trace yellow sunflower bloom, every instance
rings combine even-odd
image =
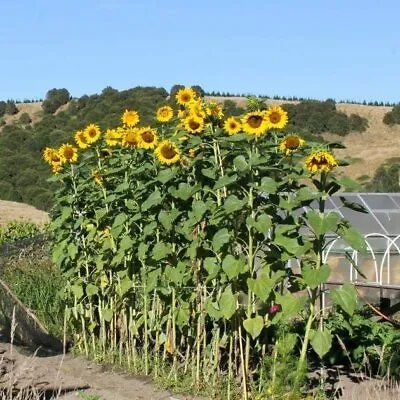
[[[122,146],[129,147],[138,147],[139,142],[138,133],[138,129],[132,128],[134,129],[129,129],[124,131],[122,138]]]
[[[270,128],[281,129],[282,129],[287,125],[288,119],[287,112],[280,107],[279,106],[277,107],[271,107],[266,110],[265,115],[266,118],[268,122]]]
[[[200,149],[198,148],[191,148],[193,149],[189,149],[189,156],[192,158],[196,157],[196,156]]]
[[[186,105],[196,98],[196,93],[193,89],[189,87],[185,87],[185,88],[179,90],[176,94],[175,98],[178,104],[182,105]]]
[[[183,124],[185,129],[190,132],[196,134],[201,133],[204,129],[204,119],[202,118],[197,117],[196,115],[190,114],[188,117],[183,120]]]
[[[242,124],[242,128],[245,133],[256,136],[260,136],[266,133],[269,127],[267,119],[265,117],[265,113],[261,111],[255,111],[249,112],[241,119]]]
[[[163,123],[168,122],[173,118],[174,112],[171,106],[163,106],[158,109],[156,113],[156,118],[159,122]]]
[[[61,146],[58,151],[62,159],[66,162],[73,163],[77,162],[78,158],[78,152],[77,148],[67,143],[62,145]]]
[[[62,168],[62,164],[58,163],[52,163],[51,166],[52,168],[52,172],[56,175],[60,172]]]
[[[55,158],[57,158],[61,161],[61,157],[59,155],[57,150],[53,148],[47,147],[43,150],[43,158],[46,162],[50,164],[53,162]]]
[[[284,154],[288,155],[298,148],[303,146],[305,142],[305,140],[294,134],[289,134],[291,135],[286,136],[282,142],[281,142],[279,147],[281,152],[286,153]]]
[[[242,128],[240,121],[234,117],[230,117],[226,119],[224,123],[224,129],[228,134],[229,135],[234,135],[240,132]]]
[[[137,133],[138,143],[138,147],[144,149],[153,149],[157,146],[158,142],[158,138],[156,130],[151,128],[152,127],[144,127],[146,128],[142,128],[138,129]]]
[[[121,129],[107,129],[107,130],[105,133],[105,142],[106,142],[108,146],[112,147],[116,146],[121,143],[121,138],[122,140],[123,132],[122,133]]]
[[[206,118],[206,112],[204,111],[205,105],[202,101],[201,99],[191,100],[187,105],[187,108],[189,112],[188,115],[194,115],[200,118]]]
[[[87,126],[84,131],[84,136],[86,140],[87,143],[90,144],[94,143],[98,141],[101,135],[101,133],[100,129],[97,125],[93,124],[91,124]]]
[[[132,127],[138,124],[139,120],[140,120],[138,112],[134,110],[125,110],[121,118],[121,119],[123,123],[124,124],[130,127]]]
[[[74,136],[75,141],[80,149],[85,149],[89,147],[89,144],[83,130],[80,130],[76,132]]]
[[[155,153],[156,157],[161,163],[169,165],[172,164],[179,162],[181,153],[177,146],[169,140],[162,140],[155,150]]]
[[[314,152],[306,158],[305,163],[306,168],[312,173],[324,172],[328,172],[337,166],[337,162],[335,158],[331,152],[326,150],[319,150]]]
[[[208,116],[214,117],[222,119],[224,115],[223,112],[222,108],[218,103],[214,102],[211,102],[206,104],[206,112]]]
[[[178,113],[178,117],[182,120],[183,120],[189,116],[190,115],[190,111],[189,109],[185,109],[183,110],[179,110]]]
[[[92,172],[92,178],[94,179],[95,183],[101,186],[103,185],[104,181],[104,179],[99,170],[96,170]]]

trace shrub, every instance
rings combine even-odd
[[[391,111],[385,114],[383,118],[383,122],[388,125],[391,125],[400,124],[400,105],[397,105],[393,107]]]
[[[11,100],[8,100],[6,104],[5,113],[10,115],[14,115],[18,113],[19,110],[18,109],[15,102]]]
[[[54,89],[49,90],[46,95],[46,98],[42,104],[42,107],[45,113],[52,114],[56,111],[57,111],[59,107],[67,103],[70,99],[70,95],[67,89],[63,88],[64,89],[58,89],[54,88]]]
[[[31,123],[32,121],[32,120],[29,114],[25,112],[26,113],[22,113],[19,119],[19,123],[23,124],[21,125],[26,125]]]

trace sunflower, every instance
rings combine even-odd
[[[196,93],[193,89],[189,87],[184,87],[186,88],[181,89],[176,93],[175,98],[178,104],[182,105],[186,105],[196,98]]]
[[[312,173],[324,172],[328,172],[336,166],[337,166],[337,162],[335,158],[331,152],[326,150],[317,150],[307,157],[305,161],[305,165],[308,170]]]
[[[282,129],[287,125],[288,119],[287,112],[280,107],[279,106],[277,107],[272,107],[268,108],[265,112],[265,116],[268,122],[270,128],[281,129]]]
[[[203,131],[204,127],[204,119],[196,116],[197,115],[190,114],[188,117],[183,120],[183,124],[185,129],[188,131],[192,133],[200,133]]]
[[[304,145],[305,141],[297,135],[293,134],[289,134],[291,135],[286,136],[282,142],[281,142],[279,147],[280,151],[286,154],[287,155],[291,154],[293,151]]]
[[[57,150],[52,148],[46,147],[43,152],[43,157],[44,159],[52,168],[53,173],[57,174],[61,169],[63,164],[64,164],[64,161],[62,157]]]
[[[234,135],[240,132],[242,128],[240,121],[234,117],[230,117],[226,119],[224,123],[224,129],[228,134],[229,135]]]
[[[206,118],[206,112],[204,111],[205,105],[201,99],[191,100],[187,105],[187,108],[189,112],[189,114],[194,115],[200,118]]]
[[[175,163],[179,162],[181,153],[177,146],[169,140],[162,140],[155,150],[155,154],[157,158],[161,163],[169,165]]]
[[[249,112],[243,117],[241,121],[242,123],[242,127],[244,132],[250,135],[260,136],[264,134],[268,129],[268,122],[265,117],[265,113],[261,111],[252,111],[254,112]]]
[[[224,116],[222,108],[218,103],[214,102],[211,102],[206,105],[206,112],[208,116],[215,117],[220,119]]]
[[[196,156],[200,150],[199,148],[190,148],[188,152],[190,157],[192,158],[196,157]]]
[[[104,179],[99,170],[96,170],[92,172],[92,178],[94,179],[95,183],[101,186],[103,185],[104,181]]]
[[[144,127],[146,128],[142,128],[138,129],[137,135],[138,139],[138,147],[144,149],[153,149],[157,146],[158,142],[158,138],[156,130],[151,128],[152,127]]]
[[[77,148],[67,143],[62,145],[61,146],[58,151],[60,155],[64,162],[75,163],[78,159],[78,152]]]
[[[100,150],[100,155],[105,158],[110,157],[112,154],[112,149],[106,148],[104,148]]]
[[[133,110],[125,110],[121,118],[122,122],[126,125],[130,127],[132,127],[138,124],[140,118],[138,112]]]
[[[156,115],[157,120],[162,123],[168,122],[173,118],[174,112],[171,106],[164,106],[162,107],[161,107],[157,110]]]
[[[51,164],[57,157],[61,162],[61,158],[59,155],[57,150],[53,148],[47,147],[43,150],[43,159],[49,164]]]
[[[106,133],[105,134],[105,142],[106,142],[108,146],[113,147],[119,144],[120,144],[123,134],[124,133],[120,130],[122,129],[107,129]]]
[[[89,144],[83,130],[80,130],[76,132],[74,136],[75,141],[80,149],[85,149],[89,147]]]
[[[129,147],[137,147],[139,143],[138,133],[138,129],[136,128],[132,128],[134,129],[128,129],[123,132],[122,141],[122,146]]]
[[[94,143],[100,139],[101,133],[100,129],[97,125],[93,124],[90,124],[85,128],[84,132],[84,136],[86,140],[87,143],[90,144]]]
[[[178,117],[183,120],[183,119],[187,118],[190,114],[190,110],[187,108],[183,110],[179,110],[178,113]]]

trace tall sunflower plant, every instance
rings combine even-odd
[[[277,344],[271,327],[301,318],[306,330],[295,341],[300,349],[295,391],[300,391],[310,345],[321,358],[328,352],[332,336],[322,322],[322,310],[317,307],[322,285],[328,281],[331,269],[322,256],[327,245],[326,234],[334,232],[359,251],[365,248],[361,235],[336,213],[325,211],[326,198],[341,189],[340,181],[331,173],[339,164],[333,153],[334,146],[315,147],[296,134],[283,131],[288,121],[287,111],[280,107],[257,108],[254,98],[243,116],[225,118],[221,105],[201,99],[190,87],[177,91],[174,101],[155,110],[153,126],[141,126],[138,112],[129,109],[123,113],[120,126],[102,130],[93,123],[74,134],[74,144],[64,144],[59,148],[46,148],[42,154],[54,173],[51,180],[60,182],[52,226],[55,234],[53,258],[69,280],[64,295],[68,305],[67,313],[78,345],[88,354],[100,352],[104,357],[111,350],[133,362],[138,371],[158,376],[161,366],[171,368],[176,381],[183,372],[193,371],[193,385],[204,390],[204,382],[213,382],[214,392],[220,391],[222,378],[227,379],[227,398],[231,398],[237,375],[241,377],[242,395],[245,399],[254,391],[261,393],[265,388],[260,368],[271,344]],[[349,314],[355,309],[355,289],[349,284],[331,297]],[[143,369],[132,361],[140,355]]]

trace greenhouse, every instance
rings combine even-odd
[[[329,262],[333,271],[329,281],[333,283],[341,283],[347,281],[351,281],[357,284],[360,292],[370,296],[389,297],[394,298],[400,296],[400,193],[341,193],[333,196],[327,200],[326,207],[327,211],[334,211],[338,213],[355,227],[361,231],[365,237],[368,250],[368,254],[361,254],[349,247],[344,241],[333,236],[329,237],[330,243],[325,252],[325,260]],[[359,212],[346,207],[345,203],[357,203],[369,212]]]

